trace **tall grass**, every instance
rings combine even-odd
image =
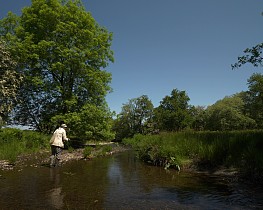
[[[161,165],[165,166],[168,162],[169,165],[179,165],[184,166],[186,163],[193,162],[198,166],[209,168],[214,168],[222,166],[227,167],[235,167],[249,175],[256,177],[262,177],[263,173],[263,130],[258,130],[256,131],[242,131],[220,132],[193,132],[189,131],[185,132],[169,133],[162,133],[158,135],[149,136],[137,135],[130,139],[125,139],[124,143],[132,145],[138,152],[139,157],[143,160],[156,165]]]
[[[9,128],[3,128],[5,129],[0,129],[0,159],[10,160],[8,161],[14,162],[16,159],[20,154],[36,152],[44,148],[48,148],[49,144],[49,140],[50,136],[48,135],[41,134],[37,132],[33,131],[24,130]]]

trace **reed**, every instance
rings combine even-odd
[[[223,166],[226,167],[234,167],[247,174],[254,177],[262,177],[263,173],[263,154],[262,150],[263,146],[263,130],[249,130],[247,131],[212,132],[210,131],[196,132],[190,131],[171,133],[162,133],[158,135],[147,136],[141,135],[136,135],[131,139],[125,139],[124,143],[129,144],[138,151],[138,157],[145,161],[156,165],[167,166],[167,164],[173,166],[177,165],[184,166],[185,163],[194,162],[198,167],[215,168]]]

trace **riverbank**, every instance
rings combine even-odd
[[[0,171],[10,170],[19,171],[23,171],[24,168],[29,167],[39,168],[40,167],[49,167],[50,155],[50,151],[46,149],[39,152],[30,154],[25,154],[18,156],[17,160],[13,164],[6,160],[0,160]],[[131,148],[121,144],[115,143],[108,143],[104,145],[111,145],[111,151],[102,154],[100,149],[94,149],[91,154],[87,157],[85,157],[85,151],[84,153],[85,148],[80,148],[72,150],[73,149],[67,149],[63,150],[61,157],[62,161],[62,168],[64,163],[65,164],[71,161],[90,161],[95,158],[101,156],[109,156],[118,153],[126,151],[131,149]],[[237,181],[242,179],[242,174],[235,168],[223,168],[223,167],[215,169],[202,168],[198,167],[193,161],[185,164],[186,165],[181,165],[181,171],[196,174],[200,174],[217,177],[221,177],[229,182]],[[97,146],[89,145],[93,148]],[[177,170],[172,168],[169,170]],[[1,179],[1,173],[0,176]]]
[[[97,157],[102,156],[107,156],[126,151],[132,149],[125,145],[116,143],[108,142],[109,143],[95,144],[97,145],[92,144],[83,148],[71,149],[64,149],[61,156],[62,164],[66,164],[68,162],[81,160],[85,161],[89,161]],[[26,167],[36,167],[34,168],[43,167],[49,167],[50,156],[50,152],[47,148],[38,152],[29,154],[25,154],[18,156],[17,160],[13,163],[6,160],[0,160],[0,170],[11,170],[22,171]],[[201,166],[194,160],[185,162],[181,166],[180,170],[185,172],[208,175],[209,176],[222,177],[230,182],[234,181],[243,180],[244,178],[244,174],[240,172],[239,168],[231,167],[224,167],[210,168],[206,166],[199,167]],[[87,157],[85,154],[85,148],[93,148],[91,152]],[[110,145],[111,150],[106,152],[102,152],[102,148],[109,147]],[[177,169],[171,166],[170,170],[175,170]],[[164,167],[159,165],[160,166],[156,165],[156,167]]]
[[[195,171],[199,173],[222,174],[233,176],[243,177],[247,180],[257,183],[263,183],[263,154],[261,150],[263,143],[263,131],[261,130],[253,131],[247,130],[245,131],[213,132],[208,131],[200,132],[189,131],[181,132],[161,133],[157,135],[136,135],[132,138],[128,139],[124,139],[124,143],[131,146],[134,150],[138,151],[138,155],[141,160],[149,164],[163,167],[167,169],[172,168],[185,171]]]
[[[84,153],[85,148],[80,148],[74,149],[70,148],[68,149],[64,149],[61,156],[62,164],[64,164],[70,161],[77,160],[90,160],[99,156],[105,156],[112,155],[116,153],[125,151],[129,149],[128,147],[117,143],[107,142],[109,143],[103,143],[95,145],[90,145],[88,146],[93,148],[90,154],[91,155],[85,156],[85,151]],[[5,160],[0,160],[0,170],[12,170],[16,169],[19,170],[23,170],[24,167],[47,167],[49,166],[50,156],[50,150],[46,149],[43,150],[35,153],[19,155],[14,163],[9,162],[11,161]],[[111,147],[110,151],[105,152],[101,153],[101,148],[103,148],[103,146],[109,146]]]

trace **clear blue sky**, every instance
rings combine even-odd
[[[165,96],[170,95],[171,91],[176,88],[187,93],[190,98],[190,105],[210,105],[225,97],[247,89],[247,79],[255,72],[262,72],[263,68],[256,68],[251,65],[246,65],[237,70],[232,70],[230,65],[237,61],[237,57],[243,54],[243,50],[263,42],[263,15],[263,0],[257,0],[128,0],[83,0],[85,6],[99,24],[107,28],[113,35],[112,49],[114,53],[115,61],[106,70],[112,73],[112,84],[113,92],[107,96],[107,101],[112,111],[120,112],[122,105],[130,99],[139,97],[146,94],[156,107]],[[21,8],[31,4],[31,0],[0,0],[0,18],[6,17],[7,12],[11,11],[17,14],[21,14]]]

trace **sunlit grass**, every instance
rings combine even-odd
[[[136,135],[131,139],[125,139],[124,143],[132,145],[138,152],[138,156],[145,161],[153,164],[165,166],[173,158],[174,164],[183,165],[190,162],[194,162],[199,166],[214,168],[222,166],[227,167],[234,167],[238,168],[244,172],[250,174],[257,174],[259,177],[263,172],[263,155],[262,151],[263,145],[263,130],[258,130],[256,131],[242,131],[220,132],[190,132],[162,133],[158,135]]]
[[[31,131],[23,131],[18,129],[6,128],[0,130],[0,159],[5,160],[9,160],[10,162],[14,162],[19,155],[27,153],[31,153],[36,152],[44,148],[48,148],[49,146],[49,140],[50,136],[38,133],[39,132]]]

